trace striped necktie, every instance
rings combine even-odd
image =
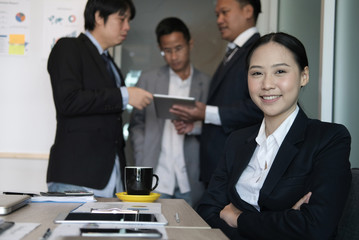
[[[233,48],[231,48],[227,47],[227,50],[223,60],[223,63],[224,65],[230,61],[230,60],[237,51],[238,51],[239,47],[237,46]]]

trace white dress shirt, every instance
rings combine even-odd
[[[159,183],[156,191],[167,194],[172,195],[177,184],[181,193],[185,193],[191,191],[184,157],[184,135],[177,134],[177,132],[171,120],[165,120],[165,123],[162,137],[161,150],[157,167],[155,172],[159,177]],[[191,75],[185,80],[183,80],[170,68],[169,90],[168,94],[171,95],[183,97],[188,97],[189,95],[192,80],[193,68],[191,65]]]
[[[263,120],[257,137],[256,138],[257,146],[248,165],[243,172],[240,177],[236,185],[236,189],[241,199],[245,201],[253,206],[260,212],[259,204],[258,206],[259,193],[269,172],[273,162],[281,145],[283,141],[294,121],[299,111],[299,107],[297,106],[294,112],[290,114],[284,122],[270,135],[266,138],[265,129],[265,122],[263,118]]]
[[[208,124],[221,125],[223,125],[222,124],[219,113],[218,106],[214,106],[208,105],[206,107],[205,114],[205,118],[204,123]],[[228,43],[228,48],[233,48],[236,46],[242,47],[252,36],[258,32],[258,29],[255,27],[253,27],[248,29],[242,33],[232,42]]]

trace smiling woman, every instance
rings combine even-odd
[[[248,83],[251,98],[264,114],[263,123],[239,130],[230,135],[227,141],[224,155],[210,182],[208,189],[198,208],[199,214],[213,227],[220,228],[230,239],[334,239],[336,228],[343,210],[351,182],[351,176],[349,159],[351,138],[346,128],[342,125],[309,119],[297,103],[300,89],[309,82],[309,69],[305,49],[301,42],[293,36],[283,33],[272,33],[262,37],[253,45],[247,57]]]
[[[249,64],[248,81],[248,86],[250,95],[255,104],[263,111],[266,123],[266,130],[267,136],[273,133],[278,127],[296,108],[301,87],[305,86],[309,80],[309,69],[307,65],[302,70],[298,65],[292,53],[287,48],[280,44],[274,42],[270,42],[257,48],[251,56],[251,60]]]

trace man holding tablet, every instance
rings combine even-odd
[[[143,110],[139,110],[135,109],[132,114],[130,124],[130,135],[134,153],[134,158],[136,165],[153,167],[160,180],[156,191],[160,192],[162,198],[182,198],[194,206],[201,196],[203,192],[203,186],[199,181],[199,142],[194,133],[185,135],[179,135],[170,119],[166,119],[157,118],[154,103],[151,103],[148,107]],[[194,97],[197,101],[205,102],[209,85],[209,77],[193,68],[190,62],[190,51],[193,46],[193,40],[191,39],[189,31],[185,24],[179,18],[166,18],[159,23],[156,29],[157,40],[163,57],[168,65],[143,73],[138,81],[137,86],[146,90],[154,94],[162,94],[180,97]],[[180,122],[174,121],[175,124],[181,124]]]

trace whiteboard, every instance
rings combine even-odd
[[[52,95],[50,80],[47,70],[47,58],[54,43],[62,36],[77,36],[84,28],[83,12],[87,0],[0,0],[0,153],[19,153],[48,154],[54,139],[56,127],[56,115]]]

